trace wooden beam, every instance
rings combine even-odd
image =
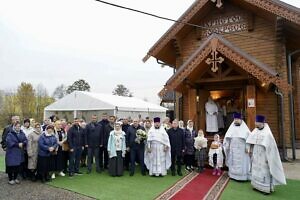
[[[245,80],[249,77],[243,76],[227,76],[229,77],[215,78],[209,78],[198,80],[197,83],[210,83],[224,81],[234,81],[241,80]]]
[[[284,19],[281,17],[277,16],[276,20],[275,27],[276,40],[278,41],[282,41],[284,37]]]
[[[173,41],[173,45],[175,49],[176,56],[181,56],[181,46],[178,38],[174,38]]]
[[[224,77],[226,77],[233,69],[233,67],[229,66],[229,68],[221,75]]]
[[[256,89],[255,85],[247,85],[246,90],[246,101],[247,105],[246,109],[247,117],[247,124],[250,130],[253,130],[255,128],[255,124],[256,108]]]
[[[196,83],[193,82],[188,79],[185,79],[184,82],[184,84],[190,88],[192,88],[196,89],[198,87]]]
[[[195,27],[195,30],[196,38],[199,42],[202,38],[202,29],[197,27]]]
[[[247,80],[241,80],[239,81],[235,81],[227,82],[225,85],[224,82],[217,82],[213,83],[199,84],[198,87],[199,90],[209,90],[207,91],[216,90],[231,90],[240,89],[244,89],[247,84],[248,84]]]
[[[201,89],[199,90],[198,91],[199,101],[197,107],[198,105],[198,122],[197,126],[198,130],[201,129],[203,129],[205,132],[206,122],[206,113],[204,107],[205,109],[205,104],[209,96],[210,95],[208,90]]]
[[[188,118],[194,121],[195,122],[195,126],[197,126],[197,100],[196,102],[197,93],[196,89],[190,89],[188,92],[188,110],[189,108]]]
[[[248,21],[248,31],[250,32],[254,30],[254,25],[255,15],[253,13],[249,13],[247,17]]]

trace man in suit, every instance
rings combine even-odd
[[[171,166],[172,176],[174,176],[176,175],[176,171],[175,166],[177,163],[177,174],[180,176],[182,176],[181,167],[182,156],[184,152],[185,145],[185,139],[183,129],[179,128],[178,121],[176,118],[172,123],[172,128],[170,128],[167,132],[169,137],[171,148],[171,162],[172,162]]]

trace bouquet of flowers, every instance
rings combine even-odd
[[[139,128],[136,132],[136,137],[135,142],[139,144],[142,142],[144,142],[147,138],[147,134],[144,130],[140,129]]]
[[[213,142],[211,143],[211,147],[209,148],[213,149],[217,149],[221,146],[217,143]]]
[[[193,140],[195,140],[195,145],[196,149],[206,148],[207,146],[207,139],[203,137],[197,137]]]

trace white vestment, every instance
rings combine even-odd
[[[168,135],[165,130],[163,126],[162,125],[159,129],[155,129],[154,127],[151,128],[148,133],[147,144],[147,148],[145,152],[145,155],[144,162],[146,166],[149,171],[149,175],[153,175],[157,176],[161,175],[163,176],[167,175],[167,170],[170,168],[171,164],[171,158],[170,143]],[[151,152],[148,151],[150,148]]]
[[[217,156],[217,160],[216,167],[221,168],[223,167],[223,159],[222,144],[219,142],[213,141],[212,144],[218,144],[219,146],[219,148],[215,149],[210,148],[209,151],[209,165],[213,167],[215,167],[214,164],[213,160],[213,156],[216,152]]]
[[[251,171],[251,183],[254,188],[263,192],[269,193],[274,191],[274,186],[277,185],[286,184],[286,181],[283,169],[276,142],[268,125],[265,122],[265,127],[261,130],[255,128],[249,136],[246,142],[251,145],[252,150]]]
[[[230,178],[232,178],[236,180],[246,180],[250,179],[250,157],[248,153],[250,145],[246,145],[246,141],[250,133],[249,129],[244,121],[243,120],[240,126],[236,126],[233,121],[226,133],[224,138],[223,145],[224,151],[226,158],[226,165],[228,166],[229,170],[228,174]]]
[[[217,117],[218,109],[217,105],[212,101],[207,101],[205,105],[206,115],[206,131],[209,132],[218,132],[218,121]]]

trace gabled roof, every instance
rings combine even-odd
[[[167,109],[161,106],[151,103],[132,97],[126,97],[107,94],[78,91],[75,91],[50,105],[45,108],[45,111],[67,111],[82,110],[80,111],[89,110],[113,110],[117,108],[120,111],[128,111],[161,112],[165,112]]]
[[[151,56],[155,57],[162,48],[167,45],[170,40],[174,39],[176,35],[185,25],[184,23],[190,22],[194,15],[200,11],[207,3],[211,3],[211,0],[196,0],[188,9],[178,20],[183,23],[174,23],[169,29],[153,46],[148,52],[146,56],[142,59],[145,63]],[[285,3],[278,0],[239,0],[239,3],[243,1],[251,5],[261,9],[265,11],[281,17],[299,26],[300,26],[300,9],[291,5]]]
[[[195,69],[203,62],[212,51],[216,51],[222,54],[226,58],[262,82],[268,84],[272,83],[282,90],[283,92],[287,92],[292,88],[286,82],[279,77],[277,72],[273,70],[267,65],[257,60],[253,57],[240,49],[221,36],[216,34],[211,34],[202,44],[190,57],[176,72],[171,78],[167,81],[166,88],[170,90],[176,89]]]

